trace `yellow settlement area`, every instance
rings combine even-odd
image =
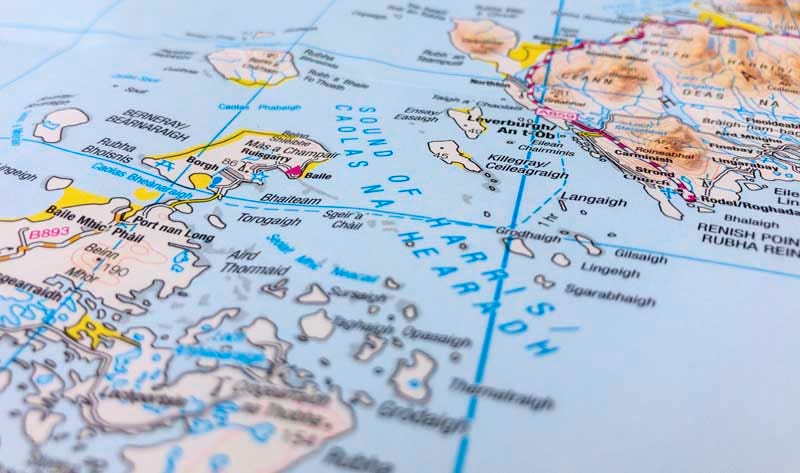
[[[137,347],[141,345],[134,340],[125,336],[118,331],[110,328],[104,324],[96,321],[88,314],[84,314],[77,323],[64,329],[67,336],[72,339],[79,342],[86,337],[91,338],[91,348],[96,350],[102,342],[102,337],[119,340]]]

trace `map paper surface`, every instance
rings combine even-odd
[[[0,473],[45,472],[139,473],[396,472],[796,472],[800,470],[798,439],[800,236],[800,1],[718,0],[369,1],[365,0],[229,1],[97,0],[54,2],[5,1],[0,14],[0,409]]]

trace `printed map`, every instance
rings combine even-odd
[[[800,472],[798,438],[800,232],[800,0],[278,1],[100,0],[58,2],[6,1],[0,17],[0,406],[0,473],[367,472]]]

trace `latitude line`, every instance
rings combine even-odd
[[[377,64],[391,68],[411,72],[443,76],[448,77],[473,78],[483,80],[496,80],[496,77],[457,72],[441,71],[408,65],[395,63],[378,58],[330,50],[314,44],[300,42],[296,46],[306,47],[353,60]],[[88,31],[84,34],[105,35],[127,40],[138,41],[156,41],[160,38],[166,38],[171,41],[188,42],[213,42],[197,38],[185,38],[163,33],[160,37],[138,36],[124,32],[103,29]],[[38,31],[71,35],[79,35],[83,34],[81,30],[48,25],[40,25],[27,23],[7,22],[0,22],[0,29],[12,29]],[[273,42],[252,41],[248,40],[222,41],[213,40],[214,43],[220,43],[234,47],[240,46],[265,47],[282,46],[289,43],[279,41]]]
[[[13,78],[0,85],[0,91],[26,77],[51,61],[75,48],[92,28],[96,24],[106,15],[125,0],[116,0],[102,10],[88,23],[84,29],[77,32],[77,37],[69,44],[64,48],[54,52],[25,71]]]
[[[279,205],[265,206],[261,201],[238,196],[226,195],[221,201],[223,205],[268,211],[299,211],[312,212],[321,209],[338,209],[358,211],[375,216],[385,216],[391,218],[408,218],[414,220],[429,220],[435,217],[398,211],[392,211],[345,205],[318,205],[294,204],[288,203]],[[755,266],[733,263],[727,261],[669,252],[659,249],[628,246],[624,249],[631,249],[648,253],[659,254],[689,261],[722,266],[740,270],[745,270],[758,272],[795,279],[800,279],[800,273],[793,273]],[[30,139],[23,138],[22,141],[45,146],[63,152],[103,162],[107,162],[168,183],[174,182],[159,175],[112,160],[75,151],[52,144]],[[455,219],[445,216],[446,219],[455,224],[459,225],[484,229],[497,229],[495,225],[484,224]],[[212,193],[202,190],[196,190],[202,194],[213,195]],[[537,213],[544,205],[537,207],[533,214]],[[0,141],[5,140],[10,140],[10,137],[0,137]],[[533,215],[529,215],[520,223],[524,223]],[[596,243],[600,246],[610,246],[610,244]],[[179,187],[191,189],[178,183]],[[259,206],[247,204],[259,204]]]
[[[98,156],[91,155],[52,144],[23,137],[22,141],[48,147],[55,150],[77,156],[111,164],[115,166],[131,170],[138,174],[162,181],[172,185],[170,189],[175,186],[210,196],[215,193],[202,189],[194,189],[144,169],[140,169],[131,165]],[[375,209],[363,207],[344,205],[313,205],[306,204],[284,203],[283,206],[303,208],[305,207],[339,209],[353,210],[366,213],[385,215],[390,217],[419,219],[428,220],[437,218],[431,216],[413,213],[398,211]],[[451,222],[462,225],[488,229],[495,229],[494,225],[472,222],[444,217]],[[265,205],[262,201],[231,195],[225,195],[222,199],[227,205],[240,206],[236,204],[232,204],[224,201],[230,200]],[[275,209],[263,208],[267,210],[291,210],[286,208],[276,207]],[[9,141],[11,137],[0,137],[0,141]]]
[[[31,332],[24,343],[18,347],[4,363],[0,367],[0,371],[6,370],[31,343],[33,339],[39,336],[51,322],[57,312],[61,309],[68,303],[74,303],[73,297],[75,293],[79,292],[84,283],[82,282],[73,287],[54,309],[48,311],[43,319],[43,324]],[[217,133],[207,145],[201,150],[200,154],[219,137],[241,113],[240,109]],[[117,2],[111,5],[104,10],[87,26],[86,31],[114,7],[124,0],[117,0]],[[309,26],[312,28],[337,0],[330,0],[322,11],[317,15]],[[305,35],[311,28],[303,30],[293,44],[285,53],[279,62],[283,62],[291,50]],[[59,55],[64,53],[76,46],[83,36],[83,33],[70,46],[51,58],[55,58]],[[248,104],[255,100],[268,83],[268,81],[249,99]],[[97,264],[92,271],[93,275],[107,258],[103,257]],[[40,66],[36,66],[24,74],[32,72]],[[9,84],[0,85],[0,90],[4,87]]]
[[[270,211],[296,211],[303,210],[307,212],[318,211],[322,209],[340,209],[357,211],[376,216],[385,216],[391,218],[406,218],[420,220],[429,220],[435,217],[396,211],[391,211],[344,205],[325,205],[311,206],[304,204],[284,204],[272,207],[266,206],[257,200],[228,195],[223,197],[222,203],[229,206]],[[739,270],[745,270],[758,272],[795,279],[800,279],[800,273],[793,273],[756,266],[734,263],[722,260],[675,253],[658,249],[630,246],[614,245],[595,241],[597,245],[631,250],[654,254],[659,254],[684,260],[727,267]],[[24,141],[46,146],[64,152],[99,161],[108,162],[115,165],[129,169],[156,179],[173,182],[161,176],[115,161],[82,153],[51,144],[29,139],[22,139]],[[443,217],[453,223],[464,226],[469,226],[484,229],[496,229],[496,226],[454,219],[449,217]],[[9,137],[0,137],[0,140],[9,140]],[[199,192],[211,195],[211,193],[199,190]],[[260,207],[246,204],[260,204]],[[534,213],[543,208],[540,205]],[[242,203],[234,203],[229,201],[234,201]],[[569,237],[564,239],[572,241]],[[525,224],[525,219],[521,222]]]

